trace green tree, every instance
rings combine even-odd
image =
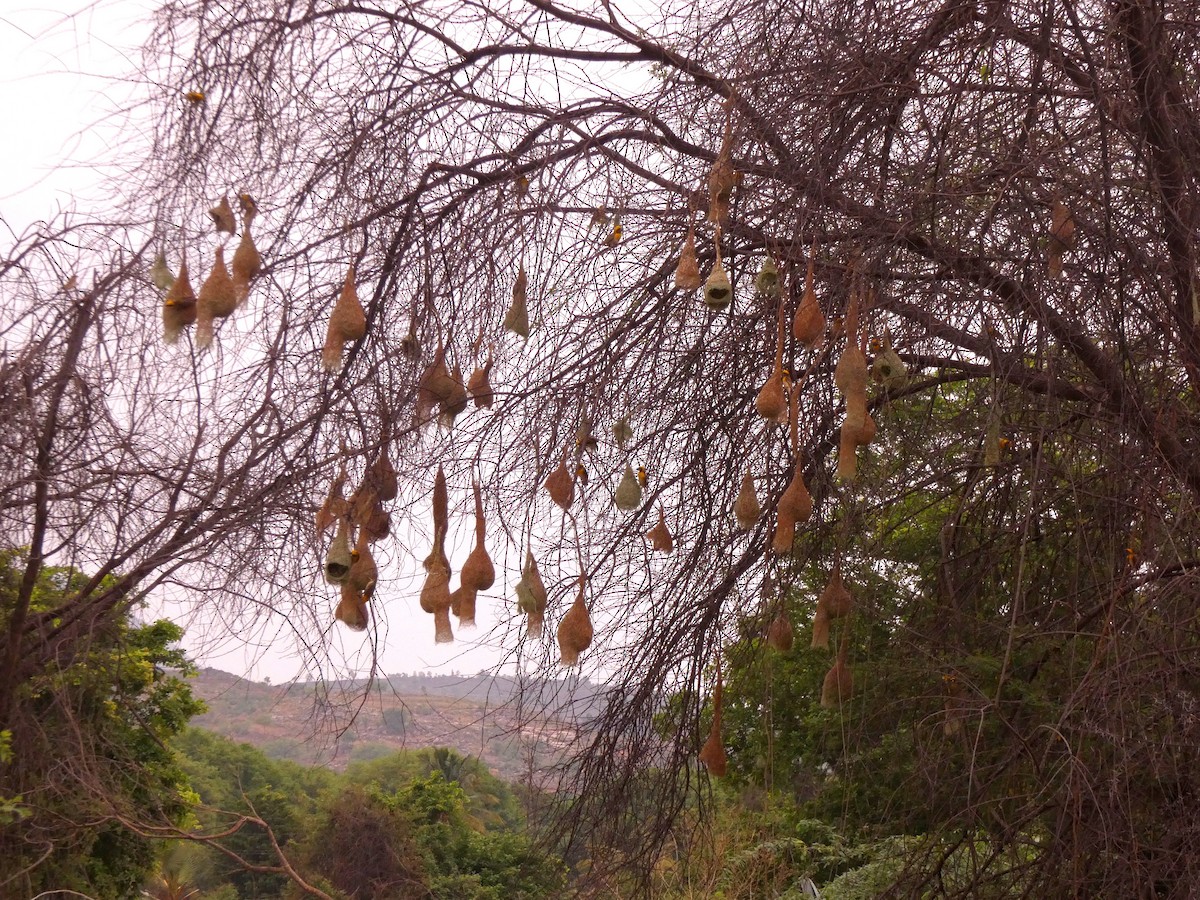
[[[0,881],[6,894],[68,889],[112,898],[135,897],[155,862],[156,844],[138,830],[185,825],[193,798],[186,777],[168,743],[202,707],[183,679],[194,670],[182,651],[176,647],[183,630],[166,620],[138,626],[128,618],[106,622],[51,665],[20,685],[6,763],[0,764],[0,795],[17,797],[18,818],[0,824]],[[33,611],[57,607],[90,579],[72,567],[43,567],[31,600]],[[20,554],[11,550],[0,553],[0,618],[13,611]]]

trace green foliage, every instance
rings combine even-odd
[[[194,671],[182,650],[175,646],[182,636],[181,628],[165,620],[137,626],[126,617],[110,620],[61,653],[55,661],[19,686],[16,711],[6,744],[8,760],[0,769],[0,796],[14,798],[6,802],[7,820],[0,832],[0,878],[28,868],[18,882],[28,892],[65,888],[112,898],[134,896],[154,863],[154,844],[123,825],[120,819],[160,826],[185,823],[190,799],[186,777],[166,743],[204,708],[183,679]],[[83,573],[67,567],[44,567],[32,597],[35,610],[57,608],[89,580]],[[0,555],[0,608],[6,618],[16,600],[14,572],[22,556],[7,550]]]

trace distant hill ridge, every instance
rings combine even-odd
[[[601,698],[601,689],[584,679],[549,680],[480,673],[473,675],[420,673],[391,675],[376,680],[310,681],[275,684],[253,681],[213,668],[203,668],[192,682],[194,692],[207,703],[210,711],[192,721],[196,726],[255,746],[272,757],[340,769],[352,761],[375,758],[401,749],[446,746],[479,758],[498,776],[513,781],[558,760],[577,739],[580,725],[592,717]]]

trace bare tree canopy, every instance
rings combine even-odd
[[[843,718],[842,779],[871,781],[869,748],[900,739],[921,759],[895,791],[929,797],[924,828],[939,837],[987,834],[993,843],[966,892],[978,891],[1012,855],[1031,895],[1185,896],[1197,872],[1197,531],[1200,351],[1196,250],[1200,156],[1200,18],[1183,0],[726,3],[629,7],[551,2],[319,4],[166,2],[145,55],[152,142],[110,220],[32,231],[3,259],[1,526],[27,562],[4,621],[0,726],[20,731],[20,687],[146,593],[168,587],[232,631],[265,616],[283,617],[316,666],[341,626],[434,630],[428,616],[389,611],[388,561],[425,579],[420,605],[463,612],[443,542],[476,529],[475,480],[496,584],[477,601],[509,608],[496,639],[549,676],[574,651],[610,688],[562,777],[561,835],[604,865],[649,868],[692,792],[721,647],[785,645],[780,598],[830,630],[826,698]],[[31,605],[36,576],[49,559],[97,574],[58,608]],[[856,591],[853,611],[815,596],[835,568]],[[324,583],[330,544],[345,552],[352,590]],[[548,594],[540,638],[524,619],[543,615],[529,578],[531,556]],[[355,583],[350,552],[380,556],[380,575]],[[197,300],[171,281],[185,262]],[[313,517],[337,483],[335,500],[318,532]],[[249,230],[262,266],[241,247]],[[807,654],[808,620],[793,623]]]

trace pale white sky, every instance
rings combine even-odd
[[[113,154],[137,152],[126,117],[115,113],[136,103],[141,87],[129,74],[139,69],[140,44],[149,33],[152,4],[138,0],[102,0],[95,2],[0,0],[0,220],[0,249],[37,220],[52,218],[63,209],[93,210],[112,185],[101,162]],[[388,604],[379,632],[378,666],[386,674],[421,670],[474,672],[496,665],[505,655],[497,640],[487,634],[500,617],[507,621],[512,615],[511,587],[502,571],[489,597],[480,597],[477,632],[455,630],[459,640],[450,645],[434,645],[432,619],[420,611],[415,598],[420,586],[416,571],[395,571],[396,565],[383,570],[380,601]],[[261,629],[219,642],[213,639],[220,627],[209,627],[200,662],[257,679],[287,680],[300,673],[295,640],[282,621],[263,622]],[[335,656],[348,660],[348,667],[323,672],[328,677],[343,677],[355,670],[364,675],[374,655],[367,639],[338,625],[327,634]],[[202,653],[199,627],[185,641],[196,656]],[[330,618],[337,599],[337,588],[329,588]],[[509,630],[505,643],[514,642],[516,632]],[[415,565],[406,558],[403,569]]]

